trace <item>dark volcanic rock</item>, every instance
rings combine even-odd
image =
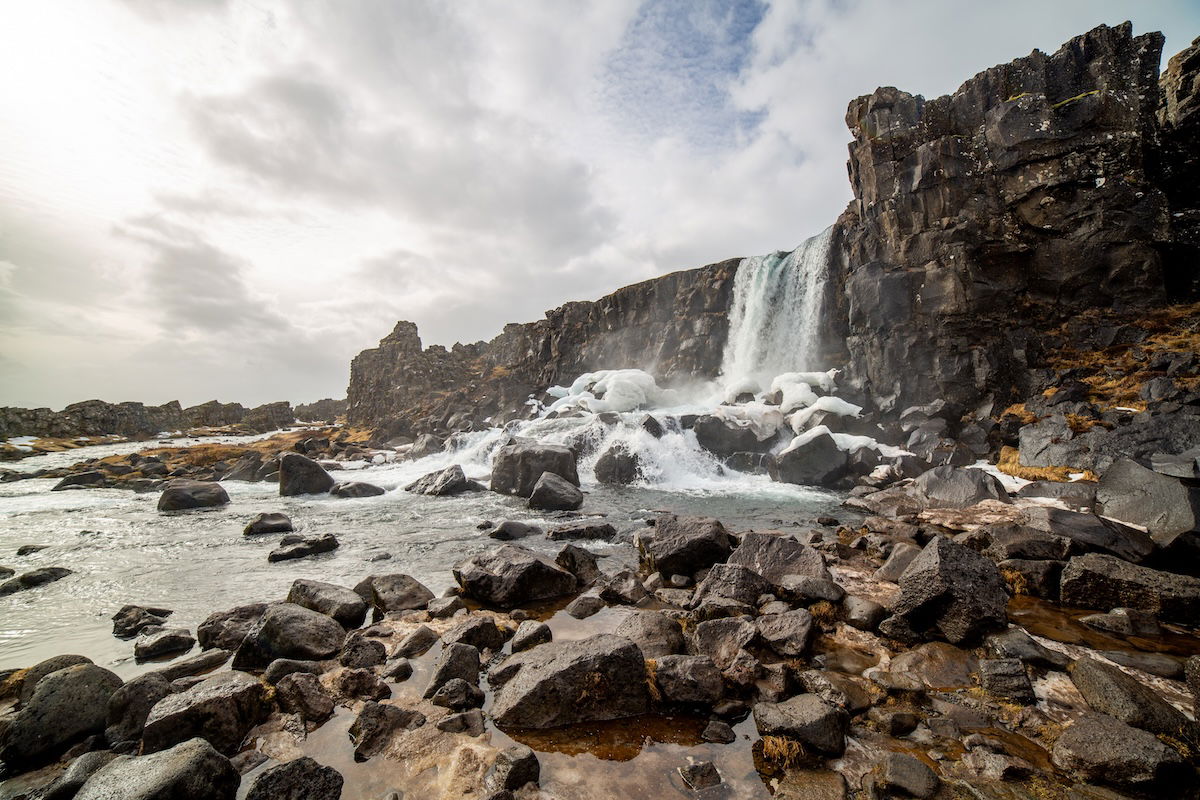
[[[292,496],[308,494],[323,494],[328,492],[335,486],[335,479],[317,462],[298,453],[288,452],[281,456],[279,462],[279,496]]]
[[[1148,732],[1134,728],[1104,714],[1088,713],[1076,720],[1057,740],[1052,751],[1052,759],[1056,766],[1081,781],[1101,783],[1142,791],[1156,790],[1169,793],[1186,784],[1188,771],[1179,753]]]
[[[669,655],[683,653],[686,649],[686,643],[680,622],[658,611],[640,610],[629,613],[615,629],[614,634],[629,639],[637,645],[645,658],[654,659]]]
[[[411,576],[399,573],[368,577],[355,586],[355,592],[380,612],[384,613],[423,608],[435,596],[428,588]]]
[[[298,540],[275,549],[268,554],[268,561],[273,563],[287,560],[291,560],[333,551],[341,545],[333,533],[326,533],[313,536],[304,537],[296,535]]]
[[[611,446],[598,458],[594,467],[595,478],[599,483],[613,485],[625,485],[633,483],[641,478],[641,465],[639,456],[622,444],[618,443]]]
[[[1106,610],[1118,607],[1130,607],[1151,613],[1162,619],[1192,624],[1200,613],[1200,578],[1159,571],[1128,563],[1112,556],[1094,553],[1072,558],[1063,571],[1060,583],[1062,602],[1068,605]]]
[[[120,756],[92,775],[75,796],[76,800],[210,800],[234,800],[241,777],[229,760],[203,739],[195,738],[163,751],[138,757]]]
[[[152,632],[146,631],[141,634],[135,643],[134,650],[135,659],[141,661],[155,658],[170,654],[176,654],[188,651],[196,644],[196,640],[187,628],[169,628]]]
[[[148,608],[135,605],[126,605],[113,615],[113,635],[119,638],[131,638],[137,635],[143,629],[152,625],[163,625],[173,612],[169,609],[157,608]]]
[[[280,679],[276,686],[276,698],[281,708],[286,712],[298,714],[307,721],[321,722],[330,717],[334,710],[334,701],[324,689],[316,675],[305,672],[295,672]]]
[[[556,541],[587,540],[601,540],[610,541],[616,537],[616,530],[610,523],[594,520],[580,520],[553,527],[547,533],[547,538]]]
[[[934,468],[924,473],[915,480],[912,487],[912,495],[924,506],[930,508],[966,508],[985,500],[998,500],[1002,502],[1011,502],[1003,486],[997,478],[979,469],[966,469],[947,465]]]
[[[539,443],[518,443],[504,446],[498,450],[493,460],[490,490],[504,494],[511,494],[528,498],[533,493],[535,486],[544,473],[549,472],[556,475],[575,487],[579,486],[575,453],[565,446]]]
[[[581,587],[589,585],[598,579],[601,574],[597,566],[597,557],[589,551],[576,545],[568,544],[559,551],[555,559],[556,564],[576,577]]]
[[[761,736],[782,736],[793,738],[823,754],[831,756],[840,756],[845,750],[845,738],[849,728],[849,718],[845,711],[813,694],[803,694],[781,703],[757,703],[753,709],[757,730]]]
[[[346,667],[355,668],[369,668],[383,664],[387,659],[387,650],[383,643],[376,640],[357,637],[349,639],[338,656],[338,662]]]
[[[265,512],[259,514],[247,524],[242,533],[248,536],[252,535],[278,533],[287,533],[293,531],[293,525],[291,519],[285,514],[277,512]]]
[[[655,658],[654,678],[664,701],[674,703],[712,705],[718,702],[724,694],[725,684],[722,674],[712,660],[706,656],[680,655],[663,655]]]
[[[1181,534],[1200,528],[1200,489],[1187,486],[1175,478],[1158,474],[1129,459],[1123,459],[1114,463],[1102,476],[1097,491],[1097,509],[1099,513],[1146,528],[1152,536]]]
[[[1096,550],[1101,550],[1135,563],[1143,561],[1154,551],[1154,543],[1148,535],[1141,531],[1115,521],[1092,514],[1074,512],[1053,508],[1028,508],[1021,513],[1023,528],[1072,540],[1074,552]]]
[[[505,665],[517,665],[516,674],[497,691],[491,713],[498,726],[519,728],[548,728],[572,723],[618,719],[645,713],[649,702],[643,655],[636,645],[624,637],[602,634],[583,640],[548,644],[513,656]]]
[[[144,753],[162,750],[194,737],[203,738],[224,754],[236,753],[246,734],[252,727],[265,719],[271,708],[267,686],[254,677],[243,672],[233,671],[210,677],[181,693],[168,695],[153,706],[145,722],[142,739]]]
[[[761,441],[750,427],[742,426],[722,417],[713,415],[704,415],[697,418],[692,428],[700,446],[718,456],[726,458],[740,452],[763,452],[769,447],[770,441]]]
[[[0,584],[0,596],[3,596],[45,585],[54,582],[72,574],[72,570],[60,567],[45,567],[29,571]]]
[[[306,579],[298,579],[293,582],[287,597],[288,602],[328,615],[346,628],[356,628],[364,622],[368,604],[355,592],[345,587]]]
[[[780,586],[788,576],[809,576],[830,581],[831,575],[820,552],[788,535],[768,532],[749,532],[743,536],[741,542],[728,557],[728,563],[752,570],[776,586]]]
[[[362,498],[384,495],[387,491],[381,487],[371,484],[363,482],[353,482],[337,483],[330,491],[331,495],[341,498]]]
[[[266,611],[268,604],[256,603],[237,607],[226,611],[212,613],[197,628],[197,639],[203,649],[217,648],[225,650],[236,650],[246,636]]]
[[[414,482],[405,486],[404,490],[411,493],[435,496],[447,496],[459,494],[471,490],[475,485],[468,480],[460,465],[455,464],[449,467],[426,474]]]
[[[446,644],[456,642],[466,644],[476,648],[481,651],[486,649],[496,651],[502,648],[509,635],[508,631],[497,626],[493,618],[489,616],[474,616],[443,634],[443,640]]]
[[[402,729],[412,730],[425,724],[426,718],[419,712],[371,701],[367,701],[349,731],[349,736],[354,745],[354,760],[360,762],[365,761],[383,751],[393,732]]]
[[[248,632],[235,653],[233,669],[252,669],[265,667],[277,658],[289,658],[301,660],[318,660],[331,657],[341,649],[346,633],[342,626],[328,616],[292,603],[281,603],[270,605]]]
[[[498,607],[508,609],[536,600],[553,598],[569,593],[577,587],[575,576],[536,553],[515,545],[504,545],[498,549],[470,557],[452,568],[454,577],[467,596]]]
[[[311,758],[305,756],[262,771],[256,778],[245,796],[245,800],[340,800],[344,778],[336,769],[321,765]]]
[[[225,489],[219,483],[177,479],[169,482],[160,496],[157,507],[159,511],[171,511],[224,506],[231,501]]]
[[[772,591],[772,584],[752,569],[734,563],[717,563],[712,566],[703,581],[697,586],[692,604],[697,607],[710,597],[726,598],[750,606],[756,605],[759,597]]]
[[[720,522],[714,518],[664,514],[657,517],[654,527],[638,536],[637,543],[642,564],[647,571],[658,571],[666,577],[675,574],[690,575],[717,562],[726,560],[736,543]]]
[[[742,649],[752,643],[757,638],[757,630],[754,624],[744,617],[731,617],[704,621],[696,626],[692,634],[694,651],[710,657],[720,670],[728,669]]]
[[[786,658],[792,658],[804,655],[813,636],[813,619],[811,613],[805,609],[795,609],[784,613],[762,615],[755,622],[760,640],[778,654]]]
[[[782,453],[767,457],[768,472],[774,481],[802,485],[833,486],[847,473],[848,457],[846,452],[840,449],[829,433],[822,433],[798,445],[791,446]]]
[[[111,672],[93,664],[81,663],[51,672],[36,682],[33,693],[10,720],[0,743],[0,759],[12,769],[29,769],[57,755],[71,743],[90,734],[101,733],[105,728],[109,698],[123,685],[121,679]]]
[[[905,571],[899,581],[901,596],[892,609],[893,615],[881,624],[881,633],[901,639],[906,631],[939,636],[954,644],[969,642],[992,630],[1003,628],[1007,622],[1006,607],[1008,598],[1003,581],[993,563],[974,551],[940,536],[935,536]]]
[[[127,741],[135,741],[141,738],[146,719],[154,705],[173,692],[169,678],[157,673],[149,673],[137,677],[124,684],[111,695],[108,702],[106,719],[105,738],[111,744]]]
[[[529,508],[541,510],[560,511],[576,510],[582,506],[584,497],[577,485],[571,483],[557,474],[550,472],[544,472],[537,481],[528,499]]]
[[[430,681],[423,695],[426,699],[433,697],[439,689],[451,680],[459,679],[473,685],[478,683],[480,667],[480,654],[478,648],[462,643],[452,643],[445,646],[439,654],[433,669]]]
[[[1067,669],[1072,681],[1093,710],[1112,717],[1132,726],[1154,733],[1177,736],[1188,728],[1189,722],[1184,715],[1152,689],[1116,667],[1085,656],[1071,663]]]

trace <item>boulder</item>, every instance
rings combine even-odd
[[[331,696],[325,691],[316,675],[305,672],[297,672],[284,676],[276,685],[276,698],[280,706],[285,712],[299,714],[305,721],[322,722],[332,716],[334,709],[334,702]]]
[[[796,609],[782,613],[760,616],[755,621],[759,639],[778,655],[787,658],[801,657],[805,654],[813,637],[814,625],[811,613],[804,609]]]
[[[1100,550],[1138,564],[1146,559],[1155,549],[1154,542],[1146,533],[1115,521],[1094,514],[1073,512],[1054,508],[1026,508],[1021,515],[1021,528],[1071,540],[1073,552],[1082,552]]]
[[[1088,713],[1080,717],[1062,733],[1055,743],[1051,755],[1055,766],[1082,782],[1106,784],[1141,792],[1156,792],[1155,796],[1170,796],[1180,787],[1190,784],[1189,769],[1178,752],[1150,733],[1130,726],[1106,714]]]
[[[380,613],[385,613],[424,608],[428,602],[434,598],[434,594],[428,588],[411,576],[399,573],[368,577],[355,586],[354,591]]]
[[[692,651],[710,657],[719,669],[726,670],[733,663],[739,651],[754,641],[757,636],[757,630],[754,624],[744,617],[726,617],[728,618],[713,619],[702,622],[696,626],[692,634]]]
[[[989,649],[1000,658],[1009,659],[1018,659],[1023,662],[1048,669],[1061,670],[1067,666],[1069,660],[1067,656],[1040,644],[1021,628],[1014,627],[988,637],[986,642]]]
[[[276,685],[289,675],[303,673],[319,675],[327,671],[331,665],[326,662],[281,658],[271,662],[263,672],[262,676],[263,680],[270,684]]]
[[[575,545],[567,544],[556,555],[555,562],[558,566],[575,576],[580,587],[588,586],[597,580],[602,574],[597,566],[597,557],[589,551]]]
[[[440,470],[429,473],[404,487],[404,491],[412,493],[433,496],[450,496],[460,494],[475,488],[475,484],[467,478],[460,465],[455,464]]]
[[[794,443],[777,455],[768,455],[766,462],[769,476],[775,481],[793,484],[830,487],[837,484],[847,472],[849,462],[847,453],[840,448],[827,431],[814,436],[805,435],[796,439],[803,439],[803,443],[798,445]]]
[[[1119,668],[1089,657],[1083,657],[1072,662],[1067,668],[1071,680],[1094,711],[1110,716],[1128,725],[1158,734],[1178,736],[1188,728],[1189,720],[1179,711],[1143,682],[1134,678]]]
[[[514,520],[504,520],[488,533],[488,537],[503,541],[510,541],[535,536],[540,536],[543,532],[540,527]]]
[[[247,634],[259,620],[268,607],[267,603],[254,603],[211,614],[197,627],[197,638],[202,649],[218,648],[225,650],[236,650]]]
[[[540,765],[536,755],[528,746],[516,744],[506,748],[497,754],[491,778],[493,784],[501,791],[513,792],[531,783],[538,784],[540,777]]]
[[[742,536],[741,541],[728,557],[728,564],[744,567],[760,575],[778,588],[787,576],[798,575],[831,580],[831,575],[820,552],[788,535],[771,532],[749,532]]]
[[[641,460],[637,453],[632,451],[623,444],[619,443],[611,446],[597,459],[594,468],[595,480],[601,484],[616,485],[626,485],[634,483],[641,478]]]
[[[527,549],[514,545],[505,545],[497,549],[472,556],[454,567],[452,573],[466,596],[500,608],[510,609],[528,602],[556,597],[573,592],[578,582],[575,576],[547,559]]]
[[[981,687],[986,691],[1022,704],[1032,704],[1036,699],[1023,662],[1015,658],[1002,658],[998,659],[982,659],[979,663]]]
[[[725,683],[721,672],[708,656],[684,655],[664,655],[654,658],[653,676],[663,700],[670,703],[713,705],[720,701],[724,693]]]
[[[1072,558],[1063,570],[1060,582],[1060,594],[1062,603],[1073,606],[1106,610],[1118,607],[1128,607],[1151,613],[1164,620],[1193,624],[1200,613],[1200,579],[1138,566],[1108,555],[1093,553]]]
[[[1098,513],[1145,528],[1153,537],[1170,536],[1200,529],[1200,488],[1186,485],[1177,479],[1146,468],[1131,459],[1119,459],[1101,477],[1096,496]]]
[[[157,507],[159,511],[172,511],[223,506],[229,503],[230,499],[225,489],[216,482],[211,482],[177,479],[169,482],[160,496]]]
[[[243,534],[247,536],[263,534],[288,533],[294,530],[291,519],[285,514],[277,512],[264,512],[259,514],[247,524],[243,530]]]
[[[142,661],[173,654],[177,654],[188,651],[196,644],[196,640],[187,628],[169,628],[158,630],[150,630],[144,631],[135,643],[134,652],[136,661]]]
[[[387,490],[381,487],[371,484],[363,482],[352,481],[348,482],[338,483],[330,490],[330,494],[336,497],[347,499],[362,498],[378,496],[385,494]]]
[[[456,596],[436,598],[429,601],[426,605],[426,610],[431,619],[447,619],[455,616],[461,611],[466,611],[467,607],[460,597]]]
[[[743,604],[752,606],[757,605],[759,597],[772,591],[772,584],[752,569],[733,563],[717,563],[712,566],[705,577],[696,588],[693,600],[693,606],[700,606],[707,598],[714,597],[724,598]]]
[[[737,543],[720,522],[713,518],[664,514],[657,516],[653,529],[639,534],[637,538],[640,559],[645,570],[660,572],[665,577],[675,574],[691,575],[727,558]]]
[[[491,491],[529,498],[544,473],[552,473],[572,485],[579,487],[575,453],[570,448],[560,445],[537,443],[515,443],[500,448],[493,459],[491,483]]]
[[[328,493],[334,486],[336,481],[319,463],[299,453],[288,452],[281,455],[279,461],[279,496],[291,496]]]
[[[495,694],[491,715],[498,726],[521,728],[550,728],[573,723],[609,720],[638,715],[647,712],[649,701],[644,659],[636,644],[625,638],[607,634],[601,634],[584,640],[550,643],[513,656],[505,664],[516,672]]]
[[[81,487],[92,487],[104,485],[107,478],[105,474],[97,470],[90,470],[64,476],[50,491],[61,491],[72,488]]]
[[[577,485],[571,483],[559,475],[552,472],[544,472],[536,482],[533,489],[528,498],[528,504],[531,509],[554,511],[566,511],[575,510],[581,507],[583,503],[583,494]]]
[[[162,626],[173,612],[169,609],[157,608],[147,608],[135,605],[125,605],[111,617],[113,624],[113,635],[119,638],[126,639],[136,636],[145,628],[151,626]]]
[[[844,597],[843,606],[844,621],[849,625],[862,631],[874,631],[885,616],[887,612],[883,606],[869,599],[851,595]]]
[[[548,531],[547,538],[556,541],[591,540],[613,541],[618,531],[609,523],[597,520],[579,520],[556,526]]]
[[[259,481],[258,473],[262,465],[262,455],[255,451],[250,451],[238,459],[230,470],[221,477],[221,481],[235,480],[249,482]]]
[[[387,661],[387,648],[378,640],[361,637],[351,637],[338,655],[338,662],[343,666],[351,668],[368,668],[380,665]]]
[[[86,736],[103,732],[106,724],[108,701],[122,685],[121,679],[111,672],[91,663],[80,663],[50,672],[36,682],[32,693],[10,719],[0,741],[0,759],[12,769],[30,769],[56,756],[69,745]]]
[[[606,602],[615,605],[637,605],[647,599],[648,594],[637,574],[631,570],[622,570],[600,581],[598,585],[600,598]]]
[[[232,667],[238,670],[264,668],[277,658],[289,658],[301,660],[318,660],[330,658],[340,650],[346,635],[344,628],[330,617],[295,604],[286,602],[270,605],[249,631],[235,653]]]
[[[456,642],[469,645],[481,651],[488,650],[499,651],[507,640],[510,634],[509,630],[498,627],[492,617],[480,615],[471,617],[443,635],[443,641],[448,644]]]
[[[912,485],[910,493],[924,508],[966,508],[985,500],[995,500],[1006,503],[1011,502],[1003,485],[996,477],[982,470],[945,465],[931,469],[919,476]]]
[[[712,415],[703,415],[696,419],[692,429],[700,446],[721,458],[727,458],[739,452],[763,452],[769,447],[770,441],[760,441],[753,428],[741,426],[723,417]]]
[[[911,563],[921,553],[921,548],[906,542],[898,542],[892,547],[891,551],[883,565],[875,571],[874,576],[877,580],[893,582],[898,582],[901,576]]]
[[[1074,481],[1068,482],[1041,480],[1025,484],[1015,493],[1018,498],[1042,498],[1056,500],[1077,511],[1092,511],[1095,506],[1098,483],[1091,481]]]
[[[614,634],[628,639],[636,644],[646,659],[655,659],[670,655],[684,653],[686,649],[686,643],[680,622],[658,611],[638,610],[628,614],[616,628]]]
[[[404,658],[416,658],[428,651],[440,638],[435,632],[426,626],[422,625],[415,629],[400,641],[393,655]]]
[[[70,569],[59,567],[44,567],[26,572],[16,577],[0,583],[0,596],[4,596],[18,592],[42,586],[59,580],[73,573]]]
[[[117,754],[108,750],[87,752],[74,759],[66,770],[37,796],[38,800],[71,800],[91,776],[116,758]]]
[[[890,752],[884,755],[875,772],[875,785],[887,796],[900,795],[924,800],[934,796],[942,783],[935,772],[920,759],[905,753]]]
[[[411,730],[418,728],[425,724],[426,718],[419,712],[368,700],[364,705],[348,732],[354,747],[354,761],[363,762],[383,751],[394,732],[402,729]]]
[[[451,680],[459,679],[473,685],[478,683],[481,662],[479,650],[472,646],[460,643],[452,643],[445,646],[439,654],[432,671],[431,679],[423,695],[426,700],[433,697],[439,689]]]
[[[904,635],[907,631],[942,637],[954,644],[970,642],[993,630],[1002,629],[1007,624],[1006,607],[1008,598],[1003,580],[994,564],[978,553],[941,536],[935,536],[909,565],[900,579],[900,598],[892,607],[893,616],[881,623],[880,631],[895,638],[912,638]]]
[[[431,704],[457,711],[461,711],[482,706],[485,696],[482,690],[476,686],[460,678],[453,678],[443,684],[429,699]]]
[[[166,676],[152,672],[132,679],[116,690],[109,698],[106,714],[105,738],[111,745],[140,739],[147,718],[153,706],[173,692],[170,681]]]
[[[75,796],[75,800],[192,800],[234,800],[240,781],[240,776],[229,760],[203,739],[194,738],[157,753],[137,757],[121,756],[114,759],[90,777]]]
[[[368,669],[356,668],[346,668],[337,673],[333,681],[332,687],[335,693],[340,697],[352,700],[357,699],[378,701],[391,697],[393,691],[374,672]]]
[[[519,652],[552,641],[552,631],[546,624],[533,620],[525,620],[521,622],[511,640],[511,649],[513,653]]]
[[[195,737],[204,739],[220,752],[229,755],[236,753],[249,730],[267,717],[272,707],[268,686],[245,672],[230,671],[207,678],[184,692],[167,696],[154,705],[147,717],[142,736],[143,752],[161,751]]]
[[[306,537],[298,537],[298,540],[281,546],[268,554],[268,561],[273,563],[281,561],[291,560],[333,551],[339,547],[340,543],[332,532],[318,535]]]
[[[910,677],[919,684],[938,691],[966,688],[975,685],[972,676],[978,669],[978,661],[970,652],[942,642],[929,642],[902,653],[893,658],[889,669],[893,673]]]
[[[286,601],[329,616],[348,629],[359,627],[364,622],[368,604],[356,593],[348,588],[318,581],[303,579],[298,579],[293,582]]]
[[[845,751],[845,738],[849,728],[849,716],[844,710],[813,694],[802,694],[781,703],[758,703],[752,709],[759,736],[782,736],[799,740],[804,745],[824,755],[837,757]]]
[[[304,756],[297,759],[269,768],[258,774],[243,800],[340,800],[344,778],[336,769],[321,765],[310,757]]]
[[[174,661],[161,667],[157,672],[169,680],[173,681],[209,672],[224,664],[232,655],[231,651],[221,650],[209,650],[184,659]]]

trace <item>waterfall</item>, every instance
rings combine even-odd
[[[789,253],[780,252],[744,259],[739,266],[735,280],[728,337],[721,372],[726,381],[749,380],[764,386],[775,376],[792,371],[818,369],[825,289],[828,273],[832,225]]]

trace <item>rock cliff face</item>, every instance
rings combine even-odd
[[[1087,308],[1156,306],[1185,296],[1196,276],[1194,54],[1172,61],[1164,115],[1158,72],[1163,39],[1157,32],[1134,37],[1128,23],[1113,28],[1102,26],[1070,41],[1052,56],[1039,52],[978,74],[952,95],[929,100],[887,86],[851,102],[846,117],[851,133],[849,171],[855,199],[836,225],[836,276],[841,288],[835,326],[844,326],[850,379],[885,412],[940,397],[963,411],[990,400],[1000,408],[1025,393],[1028,369],[1038,356],[1038,333]]]
[[[888,86],[850,102],[846,120],[853,136],[848,167],[855,198],[834,228],[826,342],[847,372],[841,382],[885,414],[942,398],[953,414],[980,410],[985,417],[1028,395],[1045,360],[1046,334],[1087,309],[1133,310],[1200,298],[1200,40],[1174,58],[1160,80],[1161,33],[1134,36],[1129,23],[1095,28],[1049,55],[1038,52],[977,74],[951,95],[930,100]],[[530,393],[596,368],[640,366],[663,378],[715,376],[724,349],[736,259],[630,286],[594,303],[568,303],[534,324],[511,325],[491,343],[422,350],[414,325],[403,323],[375,349],[362,352],[354,361],[349,390],[349,420],[399,433],[454,430],[510,417]]]
[[[594,369],[636,367],[646,369],[664,380],[714,377],[719,370],[726,336],[733,281],[739,260],[734,259],[625,287],[595,302],[572,302],[548,312],[545,319],[527,324],[510,324],[491,342],[422,349],[415,324],[402,322],[375,348],[361,352],[353,361],[348,392],[349,423],[379,427],[397,435],[463,429],[492,420],[497,422],[517,414],[530,394]]]
[[[108,403],[97,399],[68,405],[59,413],[47,408],[30,409],[7,407],[0,408],[0,439],[23,435],[64,438],[113,434],[130,437],[152,437],[161,432],[207,427],[238,425],[251,432],[267,432],[294,423],[295,416],[289,403],[279,402],[248,409],[237,403],[222,404],[216,400],[184,409],[177,400],[158,406],[147,406],[138,402]]]

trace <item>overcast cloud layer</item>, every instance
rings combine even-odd
[[[506,322],[532,320],[569,299],[592,299],[631,282],[731,257],[791,248],[831,223],[849,200],[843,115],[849,99],[889,84],[931,97],[952,91],[974,73],[1037,48],[1049,51],[1096,24],[1132,19],[1137,33],[1162,29],[1170,56],[1200,34],[1200,4],[1180,2],[694,2],[690,0],[387,2],[235,0],[4,0],[0,28],[0,405],[57,407],[82,399],[202,402],[214,398],[251,404],[344,395],[350,358],[389,332],[397,318],[417,321],[426,344],[491,338]]]

